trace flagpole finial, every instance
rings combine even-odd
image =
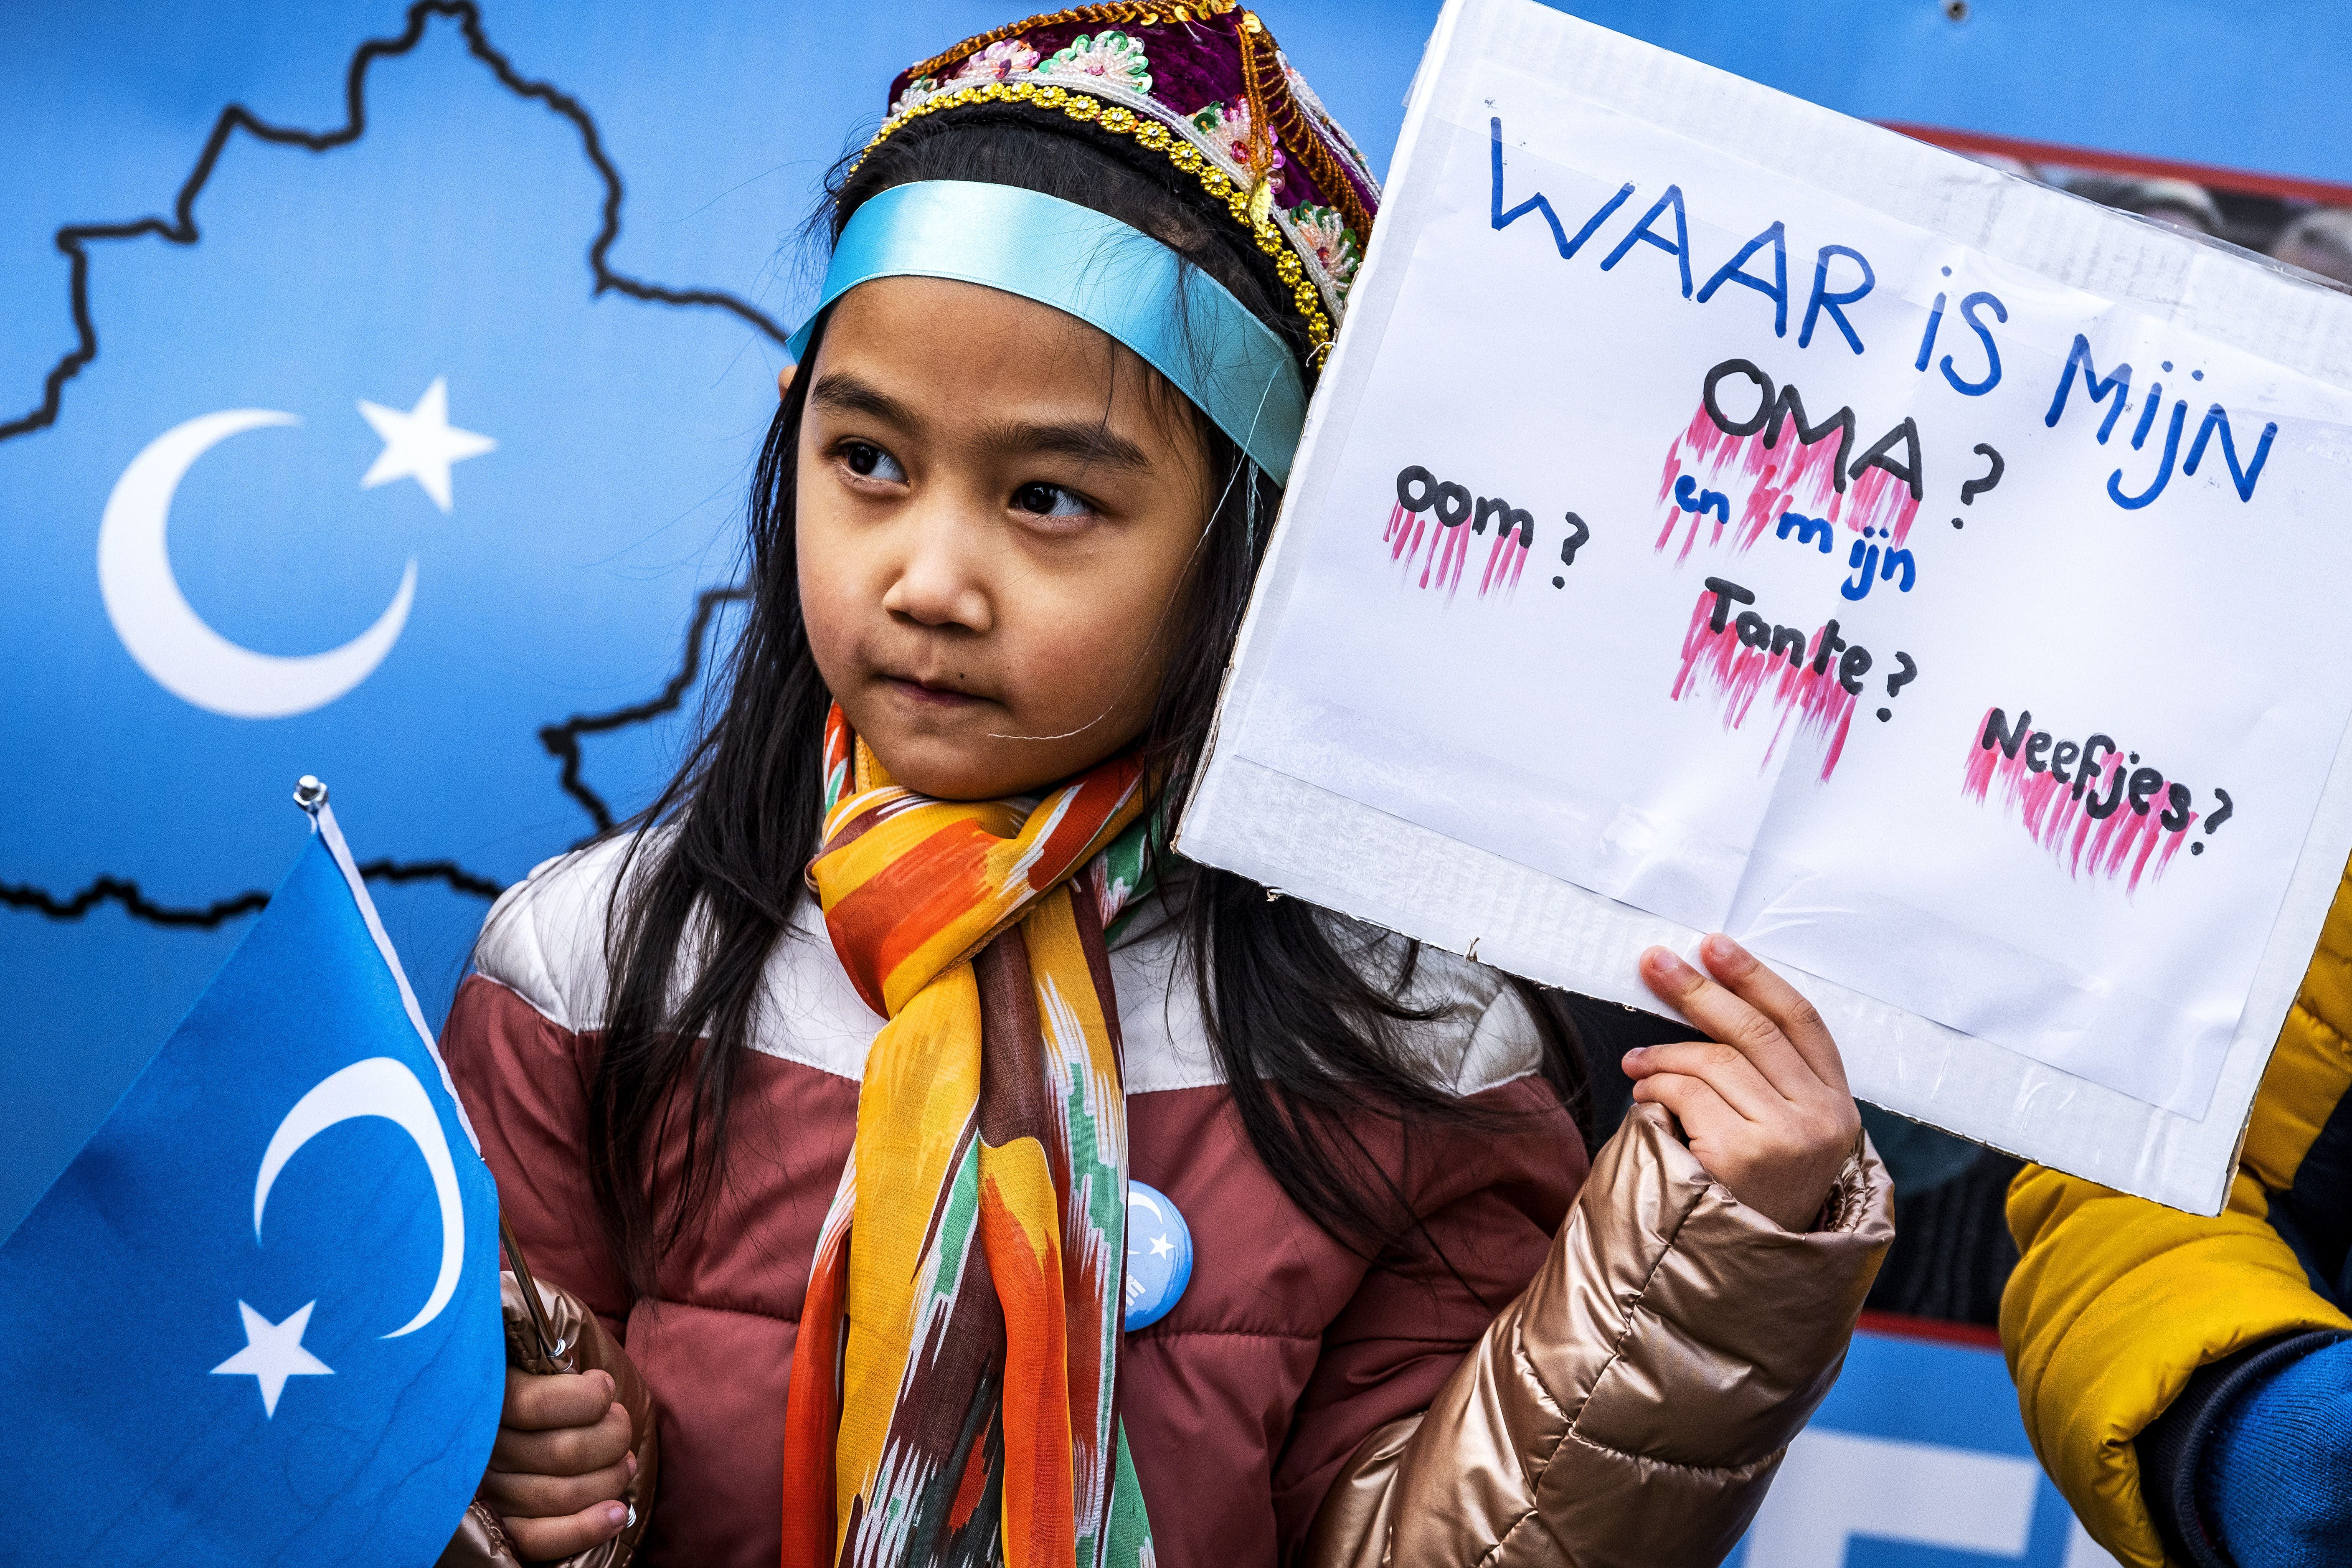
[[[313,816],[328,803],[329,794],[328,786],[314,775],[305,774],[299,779],[292,796],[297,805]]]

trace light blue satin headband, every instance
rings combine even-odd
[[[892,187],[863,203],[845,226],[830,263],[818,311],[863,282],[893,276],[933,277],[978,284],[1034,300],[1087,322],[1125,344],[1181,389],[1277,484],[1286,483],[1303,423],[1306,397],[1297,362],[1279,336],[1198,267],[1185,268],[1170,247],[1105,214],[1027,189],[995,184],[933,180]],[[814,312],[786,343],[795,361],[803,357],[815,319]]]

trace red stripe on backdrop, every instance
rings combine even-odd
[[[2352,184],[2248,172],[2196,163],[2067,146],[1991,134],[1895,121],[1880,121],[1885,128],[1954,152],[2001,154],[2028,163],[2149,178],[2176,178],[2219,189],[2307,201],[2326,205],[2352,206]]]
[[[1895,1337],[1999,1351],[2001,1345],[1998,1331],[1990,1327],[1907,1316],[1895,1313],[1866,1310],[1860,1315],[1859,1330]]]

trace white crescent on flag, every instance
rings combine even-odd
[[[285,1165],[307,1142],[330,1127],[352,1119],[373,1116],[389,1120],[410,1135],[425,1160],[436,1193],[442,1226],[442,1257],[431,1294],[413,1320],[383,1338],[396,1338],[416,1331],[436,1317],[454,1295],[462,1268],[465,1232],[464,1209],[452,1154],[436,1113],[421,1082],[408,1067],[395,1058],[377,1056],[337,1070],[306,1093],[283,1118],[266,1149],[257,1175],[254,1204],[256,1240],[260,1241],[265,1207],[273,1184]]]

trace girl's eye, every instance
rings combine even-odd
[[[861,477],[879,479],[888,482],[905,482],[906,475],[898,461],[883,449],[866,442],[853,441],[845,444],[841,450],[842,459],[852,471]]]
[[[1076,518],[1093,514],[1094,508],[1080,496],[1062,487],[1044,482],[1032,482],[1017,488],[1012,498],[1012,505],[1017,510],[1041,517]]]

